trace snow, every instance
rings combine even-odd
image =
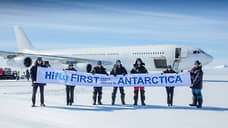
[[[226,65],[221,65],[215,66],[215,69],[228,69],[228,65],[224,64]]]
[[[205,82],[203,92],[204,103],[202,109],[197,109],[193,107],[188,107],[188,104],[192,102],[191,97],[191,90],[187,87],[175,87],[174,103],[175,107],[168,107],[166,103],[166,95],[165,88],[154,87],[146,88],[146,100],[147,106],[135,106],[131,105],[133,102],[133,88],[125,88],[127,105],[124,106],[120,105],[120,97],[118,91],[117,100],[117,105],[114,106],[110,105],[111,99],[112,88],[104,88],[103,93],[103,103],[106,105],[98,106],[92,106],[92,93],[93,89],[90,87],[76,87],[75,94],[75,104],[71,107],[67,107],[65,104],[65,86],[50,84],[45,87],[45,102],[48,107],[39,107],[39,95],[37,95],[37,103],[38,107],[32,108],[31,105],[31,92],[32,90],[31,83],[24,80],[19,81],[0,81],[0,99],[1,103],[0,108],[0,128],[64,128],[68,127],[91,128],[97,127],[102,128],[116,128],[120,127],[131,128],[141,127],[146,128],[152,127],[167,128],[167,127],[172,128],[213,128],[217,127],[222,128],[227,128],[228,124],[227,120],[228,118],[228,104],[227,100],[228,94],[227,92],[228,88],[227,83]],[[228,72],[215,70],[205,71],[205,79],[210,80],[227,80]]]

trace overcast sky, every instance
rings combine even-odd
[[[188,2],[169,0],[160,0],[159,2],[146,0],[125,0],[124,2],[120,0],[111,1],[82,0],[38,0],[34,1],[24,0],[0,0],[0,50],[17,51],[17,46],[13,29],[13,25],[18,25],[22,27],[36,48],[41,49],[53,49],[87,47],[131,46],[136,45],[165,44],[178,44],[198,47],[205,50],[215,58],[214,64],[228,64],[228,49],[228,2],[215,0],[216,1],[208,1],[192,0]]]

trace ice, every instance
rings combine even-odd
[[[21,80],[19,81],[0,81],[0,99],[1,103],[0,108],[0,128],[7,128],[65,128],[69,127],[88,128],[117,128],[121,127],[130,128],[153,128],[151,127],[158,128],[211,128],[228,128],[228,104],[227,100],[228,94],[227,92],[228,88],[227,83],[223,82],[204,82],[203,95],[204,103],[202,109],[197,109],[193,107],[188,107],[188,104],[192,102],[191,97],[191,89],[187,87],[175,87],[174,103],[175,107],[168,107],[166,103],[166,95],[165,88],[155,87],[146,88],[146,100],[147,106],[133,106],[133,88],[125,88],[126,98],[126,103],[129,105],[122,106],[120,103],[120,96],[118,91],[116,105],[112,106],[111,103],[111,98],[112,88],[103,88],[103,101],[104,105],[98,106],[92,106],[92,93],[93,89],[90,87],[76,87],[75,94],[75,104],[70,107],[66,106],[65,97],[65,85],[60,85],[48,84],[45,88],[45,102],[48,107],[39,107],[39,95],[37,95],[37,107],[33,108],[31,106],[31,95],[32,89],[30,81]],[[228,75],[227,71],[215,70],[204,71],[204,80],[228,80]]]

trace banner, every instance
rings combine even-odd
[[[177,87],[178,86],[190,86],[191,84],[190,74],[189,72],[177,73],[179,74],[173,73],[164,74],[159,73],[155,74],[129,74],[124,76],[122,75],[113,76],[113,75],[94,74],[88,73],[78,72],[66,70],[62,70],[50,68],[38,68],[37,75],[37,82],[40,83],[63,84],[62,85],[82,86],[105,87],[142,87],[140,86],[147,87],[160,87],[173,86]]]

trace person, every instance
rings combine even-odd
[[[26,71],[26,77],[29,82],[30,77],[30,73],[28,69]]]
[[[194,68],[190,71],[192,84],[191,86],[192,90],[193,98],[193,103],[188,105],[192,106],[197,106],[195,107],[200,108],[202,107],[203,99],[201,91],[202,90],[203,82],[203,77],[202,64],[197,60],[194,64]]]
[[[51,68],[51,66],[49,62],[50,61],[45,61],[44,64],[46,67]]]
[[[168,86],[166,87],[167,97],[167,102],[168,106],[173,106],[173,101],[174,87],[172,86]],[[177,73],[172,69],[171,65],[168,65],[167,70],[163,71],[163,73]]]
[[[16,77],[18,81],[20,78],[20,72],[17,72],[17,77]]]
[[[123,67],[120,60],[117,60],[112,69],[110,73],[110,74],[115,76],[120,75],[126,75],[127,73],[126,69],[124,68],[126,67]],[[117,90],[119,88],[121,95],[121,101],[124,106],[125,104],[125,98],[124,87],[117,87],[113,87],[112,100],[112,105],[116,104],[115,103],[116,96]]]
[[[97,98],[98,100],[98,104],[101,105],[102,105],[101,98],[102,100],[102,87],[94,87],[93,96],[93,105],[96,105]],[[92,70],[92,74],[104,74],[108,75],[108,72],[107,74],[106,70],[102,65],[102,61],[99,60],[97,63],[97,66],[93,68],[95,69]]]
[[[75,86],[66,85],[66,98],[67,106],[70,105],[71,107],[72,103],[74,103],[74,90]],[[78,71],[73,67],[73,63],[69,63],[69,67],[65,70],[76,71],[74,72]]]
[[[30,71],[31,73],[32,84],[33,88],[32,97],[32,107],[35,107],[36,99],[36,93],[39,86],[40,90],[40,103],[41,103],[40,105],[44,107],[45,107],[44,100],[44,86],[47,84],[41,83],[37,83],[36,79],[37,75],[37,69],[40,67],[45,67],[45,65],[43,65],[43,62],[41,57],[38,57],[36,61],[34,67],[33,65]]]
[[[145,67],[145,62],[144,64],[141,58],[137,58],[135,64],[133,65],[133,69],[131,70],[131,74],[139,74],[148,73],[147,69]],[[144,107],[146,105],[145,102],[145,88],[143,87],[134,87],[134,105],[137,105],[138,100],[138,96],[139,90],[140,88],[141,99],[141,103]]]

